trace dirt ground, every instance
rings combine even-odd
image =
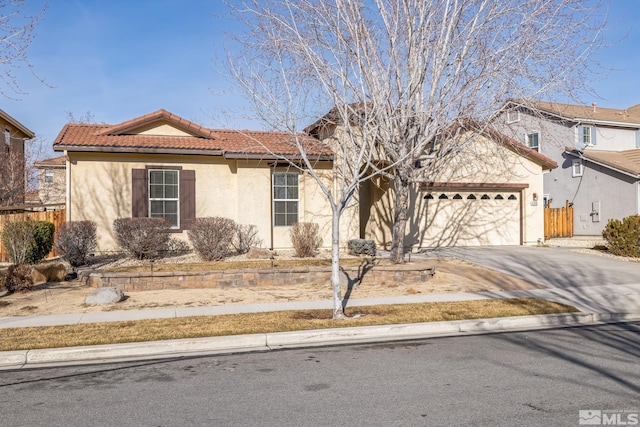
[[[0,295],[0,317],[93,312],[122,310],[223,305],[318,300],[331,298],[331,290],[329,285],[308,284],[303,286],[268,286],[228,288],[167,290],[126,292],[127,299],[119,303],[104,305],[88,305],[84,303],[86,297],[93,288],[83,285],[77,281],[43,283],[35,286],[32,292]],[[531,289],[541,288],[539,286],[508,275],[459,260],[434,260],[429,262],[435,265],[436,274],[433,278],[419,285],[362,285],[352,291],[350,298],[361,298],[438,293],[450,293]]]

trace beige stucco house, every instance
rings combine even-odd
[[[446,143],[436,140],[431,147],[431,154],[425,155],[414,171],[415,184],[411,190],[409,213],[404,244],[408,250],[446,246],[508,245],[536,244],[544,239],[543,175],[558,166],[553,160],[494,130],[474,121],[469,120],[451,128],[441,137]],[[361,236],[376,241],[379,246],[390,248],[392,236],[394,191],[390,180],[380,176],[362,184],[359,194],[359,216]],[[341,133],[341,125],[329,121],[319,122],[308,130],[324,140],[336,139],[333,135]],[[438,156],[437,151],[455,146],[455,155]]]
[[[159,111],[115,125],[93,124],[66,124],[54,142],[54,150],[63,152],[66,160],[66,189],[67,221],[92,220],[98,223],[99,249],[105,251],[116,249],[111,227],[114,220],[121,217],[161,216],[169,220],[177,237],[185,239],[192,220],[197,217],[220,216],[233,219],[240,224],[252,224],[257,227],[263,246],[276,249],[290,248],[290,225],[295,222],[315,222],[319,224],[325,248],[330,246],[331,212],[325,197],[310,174],[290,166],[283,158],[298,155],[297,150],[286,133],[207,129],[164,110]],[[414,248],[459,245],[512,245],[535,243],[543,237],[542,174],[557,165],[550,159],[496,132],[468,129],[463,133],[470,141],[458,155],[441,168],[438,176],[415,175],[420,177],[413,190],[411,212],[405,244]],[[341,224],[341,245],[354,238],[371,238],[383,247],[390,243],[392,190],[385,178],[379,177],[363,184],[352,206],[343,214]],[[301,135],[308,153],[328,187],[332,188],[334,155],[330,148],[335,127],[317,136]]]
[[[49,205],[47,208],[58,208],[64,206],[66,197],[66,156],[59,156],[57,157],[42,160],[34,164],[38,174],[38,203]]]
[[[35,137],[35,134],[25,126],[7,113],[0,109],[0,124],[2,132],[0,147],[0,207],[24,205],[25,201],[25,194],[27,190],[25,179],[25,142]]]
[[[283,156],[294,156],[298,151],[285,133],[207,129],[162,109],[153,113],[115,125],[91,124],[66,124],[54,142],[54,150],[63,152],[66,158],[67,204],[67,221],[92,220],[98,224],[99,250],[107,251],[116,249],[112,228],[113,220],[122,217],[164,217],[172,224],[176,237],[187,240],[187,231],[195,217],[219,216],[230,218],[241,224],[254,224],[265,247],[277,249],[291,247],[289,231],[293,222],[315,222],[319,224],[324,246],[330,246],[331,217],[326,200],[314,179],[282,160]],[[323,143],[302,134],[302,139],[309,144],[309,156],[320,172],[325,171],[330,185],[333,154]],[[344,216],[342,228],[345,241],[358,236],[355,212]]]

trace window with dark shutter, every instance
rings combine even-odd
[[[182,170],[180,173],[180,207],[181,229],[186,230],[190,229],[196,216],[195,205],[196,194],[195,179],[195,170]]]
[[[179,167],[147,166],[145,169],[132,169],[132,217],[166,217],[173,225],[178,224],[177,231],[190,229],[196,214],[195,203],[196,198],[195,181],[195,170],[183,170]],[[172,176],[179,175],[179,183],[172,181]],[[150,176],[154,176],[152,181],[148,181]],[[174,203],[171,199],[176,199]]]
[[[132,217],[148,217],[148,200],[147,177],[147,169],[132,169]]]

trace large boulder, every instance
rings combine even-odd
[[[116,303],[126,299],[123,291],[117,288],[113,287],[101,287],[103,288],[98,288],[90,292],[85,301],[86,304],[105,304]]]

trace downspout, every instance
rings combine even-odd
[[[525,190],[521,188],[520,193],[520,204],[519,208],[520,226],[520,245],[523,246],[525,241],[524,226],[525,228],[524,219],[524,212],[525,194]]]
[[[274,203],[273,201],[274,193],[273,195],[274,187],[273,183],[275,168],[277,163],[273,161],[273,167],[270,171],[270,194],[271,194],[269,202],[270,208],[270,227],[269,225],[270,231],[270,250],[274,251],[274,226],[273,207]]]
[[[65,175],[65,182],[66,186],[65,191],[66,216],[66,222],[71,221],[71,198],[70,185],[71,173],[70,166],[71,168],[71,163],[69,159],[67,150],[64,150],[65,160],[66,164]]]

